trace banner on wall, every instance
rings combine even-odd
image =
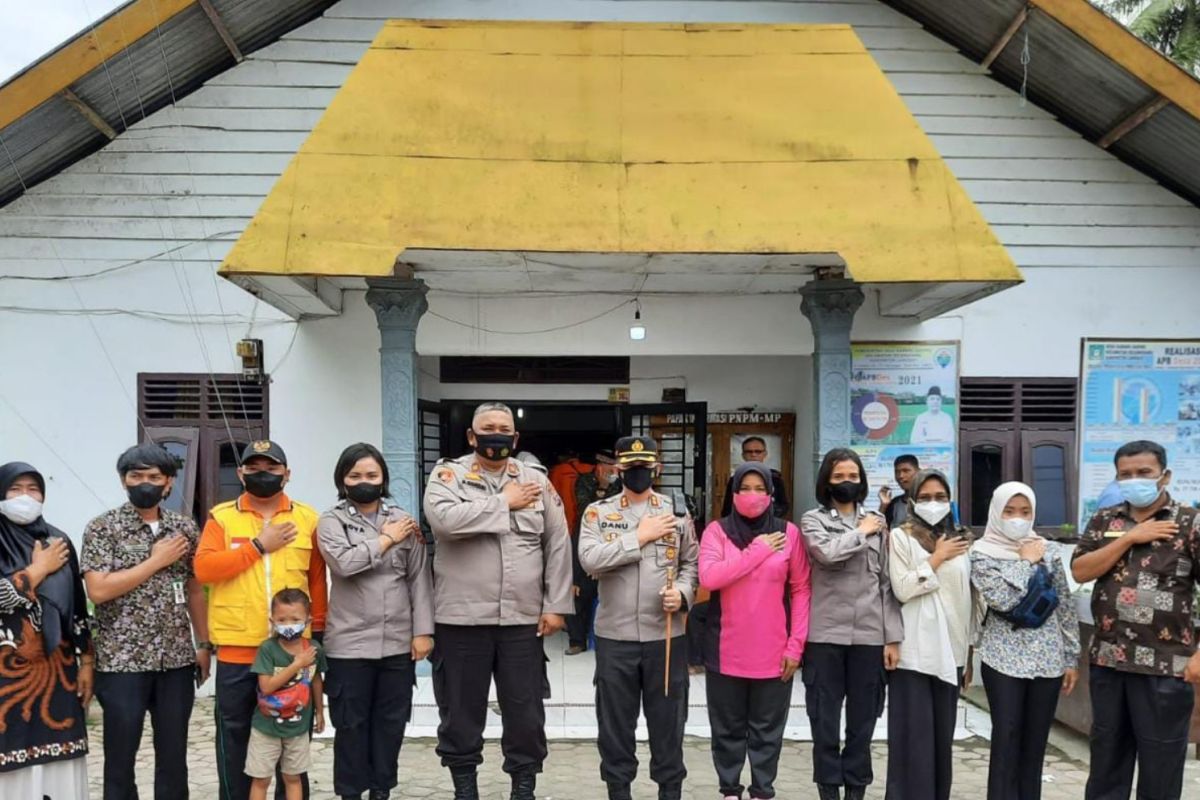
[[[852,447],[863,459],[870,490],[868,506],[878,507],[878,490],[887,484],[897,497],[901,492],[893,478],[893,460],[902,453],[915,455],[923,468],[929,467],[943,470],[953,484],[956,480],[958,418],[958,379],[959,343],[954,341],[923,342],[852,343],[851,393]]]
[[[1190,505],[1200,504],[1200,340],[1126,340],[1084,339],[1082,348],[1079,453],[1079,518],[1081,527],[1099,507],[1121,502],[1115,488],[1114,453],[1124,442],[1141,439],[1154,440],[1165,447],[1172,476],[1169,490],[1173,498]]]

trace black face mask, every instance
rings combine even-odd
[[[283,489],[284,475],[263,471],[249,473],[244,473],[243,478],[246,490],[251,494],[260,498],[269,498],[279,493]]]
[[[839,483],[830,484],[829,488],[832,498],[839,503],[849,503],[858,499],[861,487],[861,483],[857,481],[846,481]]]
[[[640,467],[631,467],[623,471],[621,475],[621,479],[625,487],[636,494],[639,494],[651,488],[654,477],[654,470],[650,467],[638,466]]]
[[[475,452],[483,458],[494,461],[498,461],[509,457],[513,452],[516,436],[515,434],[490,433],[486,434],[475,433],[476,442]]]
[[[382,497],[384,488],[382,484],[378,484],[363,482],[351,485],[347,484],[345,487],[346,494],[349,499],[357,503],[372,503],[379,500]]]
[[[126,487],[131,504],[140,509],[147,510],[156,507],[161,501],[165,492],[165,486],[145,482]]]

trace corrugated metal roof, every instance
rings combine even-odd
[[[1159,92],[1122,63],[1094,46],[1087,38],[1029,0],[974,0],[968,4],[939,0],[884,0],[887,4],[906,14],[977,62],[984,59],[1024,8],[1029,12],[1024,23],[991,65],[992,76],[1018,91],[1024,83],[1030,101],[1047,110],[1092,142],[1098,142],[1146,105],[1160,97]],[[1127,133],[1107,149],[1192,202],[1200,205],[1200,120],[1175,105],[1169,105]],[[1027,36],[1029,52],[1028,72],[1021,59]],[[1200,83],[1192,79],[1186,88],[1200,95]],[[1149,47],[1131,42],[1132,47]]]
[[[133,43],[118,56],[74,84],[72,89],[119,132],[171,101],[172,89],[178,98],[207,78],[234,64],[234,59],[201,9],[197,6],[176,16],[154,32]]]
[[[235,59],[198,3],[154,26],[149,32],[134,41],[122,44],[120,51],[66,86],[117,133],[200,86],[206,80],[236,64]],[[22,193],[22,183],[30,186],[53,175],[108,143],[108,138],[57,92],[28,112],[0,130],[0,139],[8,153],[0,149],[0,207]],[[319,14],[337,0],[212,0],[212,4],[241,52],[247,54],[266,45]],[[144,1],[135,0],[115,12],[113,16]],[[76,39],[94,35],[91,26]],[[24,72],[29,73],[43,66],[41,61]]]
[[[1142,80],[1126,58],[1114,57],[1088,40],[1096,31],[1078,31],[1061,22],[1063,9],[1096,13],[1082,0],[1036,0],[973,0],[969,3],[940,0],[883,0],[979,62],[986,56],[1024,7],[1031,9],[1024,25],[991,66],[993,77],[1013,88],[1020,88],[1026,74],[1020,53],[1028,32],[1030,53],[1027,89],[1030,99],[1095,143],[1157,95],[1154,76]],[[100,65],[74,80],[68,87],[118,133],[171,101],[172,88],[177,99],[236,62],[199,6],[194,5],[157,24]],[[1200,81],[1179,82],[1175,75],[1172,98],[1188,110],[1169,105],[1110,146],[1112,152],[1196,204],[1200,204]],[[0,137],[29,186],[48,177],[107,143],[107,138],[56,92],[0,130]],[[257,50],[321,13],[336,0],[210,0],[243,54]],[[21,193],[21,185],[6,154],[0,151],[0,207]],[[135,9],[149,0],[133,0],[112,15]],[[1145,47],[1129,39],[1125,51]],[[48,66],[41,62],[26,73]]]

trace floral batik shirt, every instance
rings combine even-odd
[[[1196,648],[1192,618],[1195,584],[1200,578],[1200,512],[1172,500],[1154,515],[1154,520],[1177,521],[1180,530],[1173,538],[1132,546],[1108,573],[1095,580],[1091,606],[1097,629],[1090,650],[1090,663],[1124,672],[1179,677]],[[1100,509],[1089,522],[1073,557],[1095,552],[1137,526],[1127,504]]]

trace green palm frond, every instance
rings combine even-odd
[[[1196,73],[1200,70],[1200,0],[1092,0],[1098,7],[1124,22],[1132,32],[1191,72]]]

